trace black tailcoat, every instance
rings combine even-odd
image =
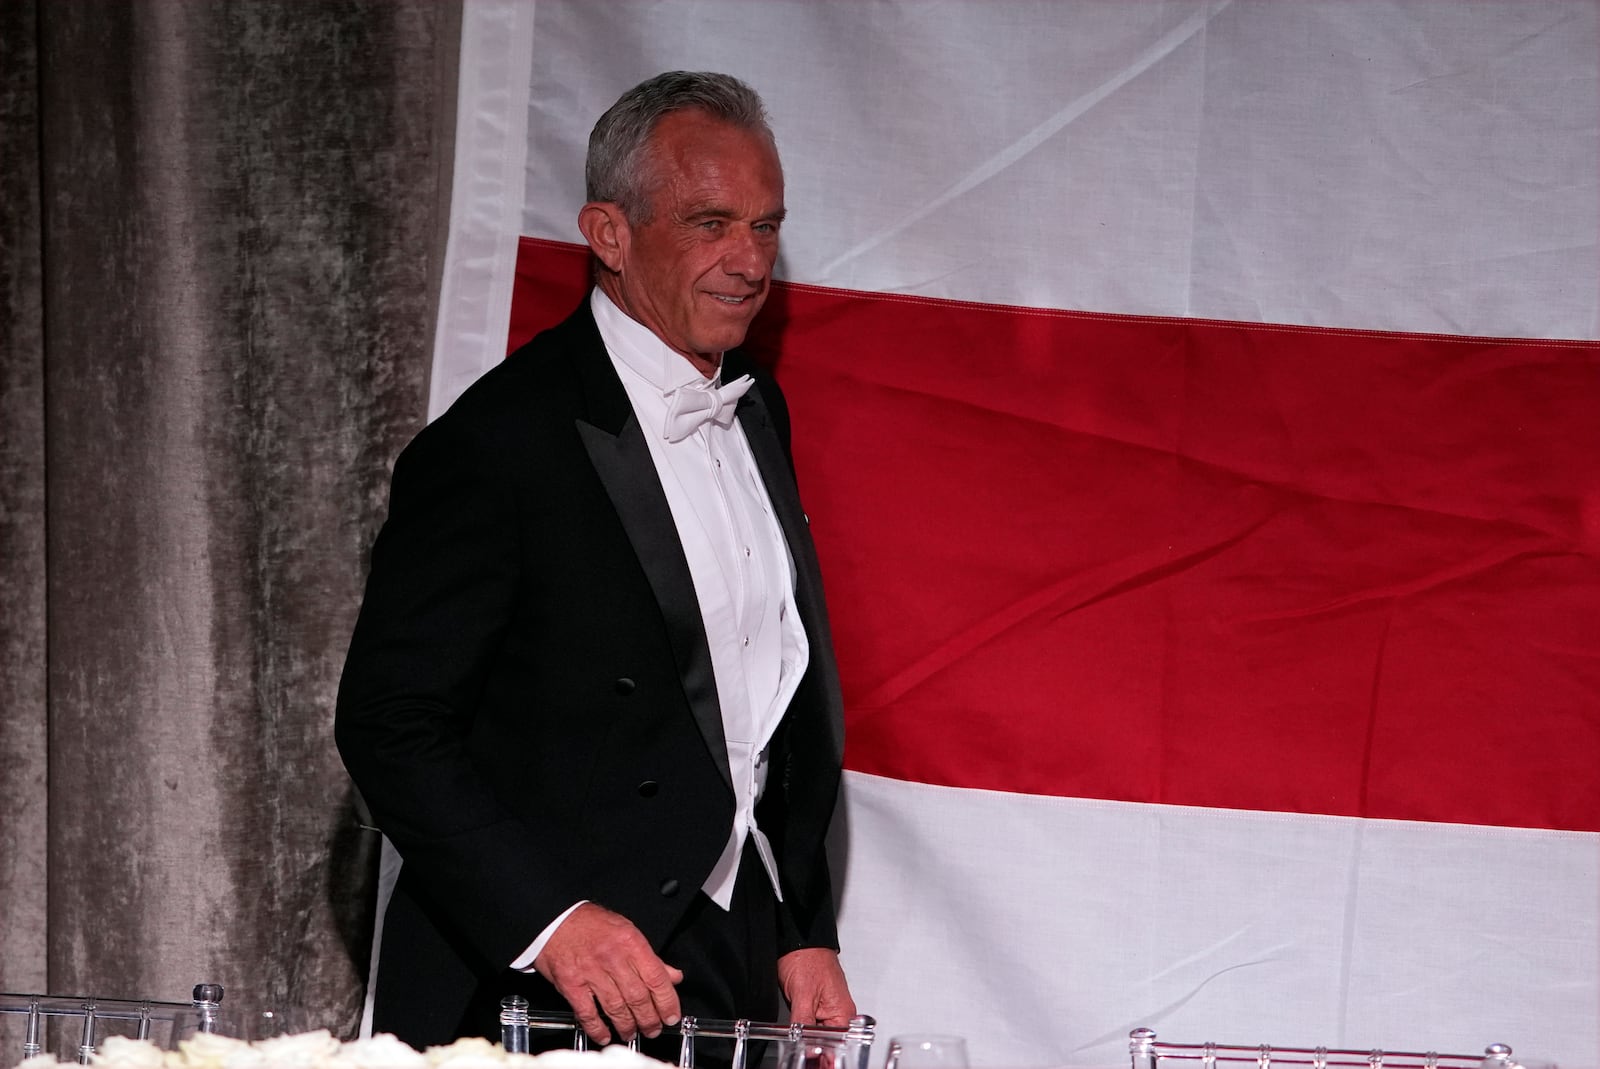
[[[709,874],[729,835],[735,806],[713,671],[690,571],[642,430],[585,301],[577,312],[491,369],[407,447],[395,465],[388,518],[374,546],[366,593],[340,686],[335,737],[351,775],[405,864],[385,924],[378,990],[379,1023],[427,1042],[446,1040],[477,985],[504,969],[558,913],[584,898],[628,916],[658,950]],[[816,557],[791,471],[787,408],[771,377],[733,350],[724,356],[724,382],[749,372],[757,379],[736,410],[795,562],[798,607],[811,645],[810,665],[770,747],[772,766],[758,817],[778,856],[783,892],[776,952],[838,944],[824,842],[837,793],[842,752],[842,706]]]

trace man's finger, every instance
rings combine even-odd
[[[537,970],[550,979],[578,1014],[579,1022],[589,1036],[602,1045],[612,1039],[607,1017],[621,1039],[630,1040],[640,1033],[653,1037],[659,1035],[664,1024],[676,1023],[682,1016],[673,984],[682,981],[682,972],[661,962],[637,928],[625,918],[590,902],[575,909],[557,928],[534,963]]]
[[[661,1025],[676,1025],[681,1018],[680,1005],[674,985],[682,980],[682,972],[657,960],[636,971],[643,986],[641,996],[648,1004],[647,1014],[657,1023],[654,1032],[646,1026],[645,1017],[640,1015],[638,1006],[635,1013],[647,1035],[653,1037],[659,1034]]]
[[[802,1024],[819,1023],[832,1026],[845,1025],[857,1011],[835,951],[824,948],[804,948],[782,956],[779,961],[779,982],[791,1006],[791,1019]]]
[[[560,991],[573,1008],[577,1022],[584,1032],[596,1045],[603,1046],[611,1041],[611,1030],[597,1008],[594,994],[586,987],[580,992]]]
[[[652,1038],[660,1034],[663,1020],[657,1005],[654,987],[644,979],[647,973],[652,979],[664,979],[664,970],[653,957],[643,962],[636,958],[630,959],[610,972],[622,1004],[614,1010],[611,1004],[603,1004],[625,1039],[631,1038],[628,1030],[634,1030]],[[628,1018],[626,1026],[616,1017],[619,1012]]]
[[[811,1007],[811,1000],[807,999],[803,1003],[790,1005],[790,1018],[792,1023],[797,1023],[807,1027],[818,1023],[816,1016]]]
[[[636,1020],[629,1000],[613,982],[603,981],[594,996],[619,1038],[625,1042],[633,1039],[641,1030]]]
[[[663,1019],[650,988],[639,985],[630,987],[623,995],[626,1010],[637,1031],[650,1038],[660,1035],[663,1024]]]

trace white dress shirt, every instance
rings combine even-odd
[[[795,605],[793,563],[744,434],[737,420],[705,422],[679,441],[669,441],[666,431],[673,395],[680,390],[703,390],[721,385],[721,371],[709,379],[595,288],[589,301],[600,333],[642,428],[688,562],[711,655],[736,802],[735,815],[724,850],[701,890],[722,908],[729,909],[744,844],[752,842],[780,900],[780,882],[770,844],[757,825],[754,809],[767,780],[766,748],[809,662],[809,645]],[[551,923],[511,967],[526,970],[576,904]]]

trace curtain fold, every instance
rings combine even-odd
[[[459,5],[412,0],[348,3],[84,0],[70,4],[5,4],[6,135],[4,426],[0,430],[0,535],[4,547],[0,751],[7,768],[0,796],[0,898],[0,980],[5,988],[176,999],[201,980],[224,984],[228,1003],[317,1010],[322,1022],[349,1032],[359,1016],[377,844],[357,826],[354,797],[330,739],[334,695],[371,541],[384,510],[389,462],[424,418],[436,274],[447,204]],[[37,192],[32,224],[10,194],[30,181]],[[33,158],[12,151],[29,140],[18,114],[37,116]],[[30,87],[25,59],[37,39],[37,78]]]
[[[43,344],[40,275],[37,24],[33,2],[0,2],[0,168],[0,400],[0,904],[0,991],[35,990],[45,982],[47,720],[44,657],[45,609]]]

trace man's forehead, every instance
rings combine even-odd
[[[772,187],[763,188],[714,180],[704,180],[706,176],[680,174],[668,181],[664,191],[672,197],[674,213],[684,217],[711,218],[780,218],[786,213],[781,176]]]
[[[710,154],[758,155],[768,157],[781,174],[781,165],[776,146],[769,132],[732,123],[699,109],[683,109],[666,114],[660,119],[651,132],[649,143],[652,153],[674,157],[679,164]]]
[[[655,191],[670,194],[677,214],[774,216],[784,213],[782,168],[774,146],[761,133],[718,121],[715,128],[699,125],[677,129],[657,127],[661,135],[655,142]]]

